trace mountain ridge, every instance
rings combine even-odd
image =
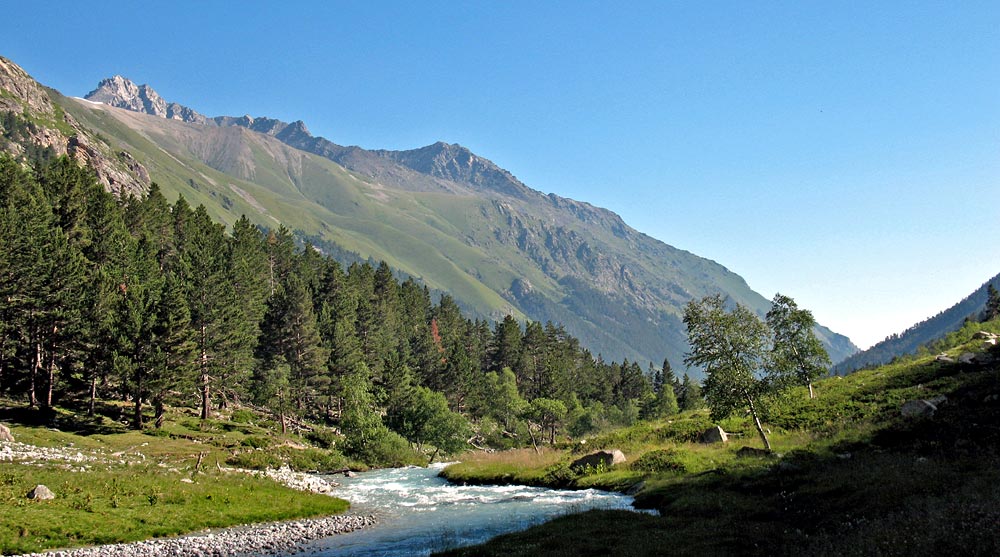
[[[763,314],[770,303],[722,265],[669,245],[630,228],[616,213],[586,203],[532,190],[507,171],[461,146],[441,142],[408,151],[375,151],[343,146],[310,134],[303,121],[288,123],[264,117],[217,117],[200,120],[198,112],[159,99],[152,88],[135,86],[120,100],[105,96],[104,107],[63,97],[65,109],[144,162],[167,193],[182,194],[195,204],[204,202],[221,221],[231,223],[241,211],[265,226],[281,222],[368,257],[387,260],[392,266],[453,295],[480,314],[495,319],[507,313],[532,320],[561,322],[591,350],[607,357],[660,363],[665,354],[679,367],[686,349],[686,338],[679,317],[684,303],[695,297],[721,292]],[[847,338],[821,327],[818,331],[836,360],[856,349]],[[132,108],[112,108],[119,100]]]

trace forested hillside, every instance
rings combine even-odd
[[[91,172],[65,157],[38,161],[32,168],[5,156],[0,166],[0,394],[44,409],[62,405],[93,413],[96,400],[127,401],[131,426],[158,425],[166,405],[194,407],[204,419],[231,403],[255,404],[273,414],[283,427],[304,418],[339,428],[347,451],[371,463],[391,461],[391,453],[407,446],[445,452],[465,447],[467,441],[504,446],[525,444],[532,435],[528,422],[553,434],[566,428],[579,435],[606,425],[634,423],[641,413],[656,415],[657,399],[648,376],[635,362],[607,363],[589,353],[558,324],[529,322],[524,328],[510,316],[494,325],[465,317],[449,295],[433,300],[429,290],[411,278],[400,282],[386,264],[355,263],[346,268],[309,245],[298,247],[288,229],[261,230],[242,217],[228,230],[182,197],[170,204],[154,184],[147,197],[118,199],[104,190]]]
[[[843,375],[859,369],[885,364],[900,356],[916,354],[920,347],[940,338],[951,332],[958,330],[969,319],[976,320],[980,318],[988,303],[990,289],[1000,287],[1000,274],[990,279],[975,291],[958,303],[934,316],[912,326],[902,333],[892,335],[868,349],[853,355],[836,365],[831,371],[835,374]]]

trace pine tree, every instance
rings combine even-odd
[[[245,386],[255,363],[254,354],[261,332],[260,325],[265,313],[269,287],[266,248],[263,237],[244,215],[234,225],[232,235],[228,239],[228,250],[226,258],[226,272],[229,284],[233,286],[226,294],[229,298],[229,302],[235,309],[228,325],[231,340],[226,365],[220,368],[221,405],[225,405],[231,397],[238,398],[245,393]]]
[[[987,300],[981,321],[987,321],[1000,317],[1000,293],[991,283],[988,286]]]

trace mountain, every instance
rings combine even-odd
[[[900,356],[915,354],[920,346],[941,338],[945,335],[961,328],[968,318],[977,319],[986,307],[989,286],[1000,289],[1000,274],[998,274],[961,301],[932,317],[912,326],[902,333],[892,335],[868,349],[850,356],[833,367],[833,374],[844,375],[860,369],[885,364]]]
[[[150,178],[146,168],[126,151],[113,149],[105,139],[95,134],[65,112],[62,106],[51,99],[50,91],[40,85],[18,66],[6,58],[0,57],[0,114],[3,118],[0,124],[0,150],[16,157],[30,159],[67,155],[94,170],[98,179],[108,190],[120,195],[139,195],[149,187]]]
[[[264,227],[283,224],[310,238],[320,248],[352,251],[387,263],[432,287],[449,293],[466,309],[495,320],[509,313],[517,318],[561,323],[588,348],[608,359],[659,363],[665,355],[678,368],[688,347],[680,315],[689,299],[720,292],[762,314],[770,303],[722,265],[668,245],[630,228],[617,214],[590,204],[536,191],[499,166],[461,146],[442,142],[409,151],[368,150],[312,136],[304,123],[246,116],[207,118],[186,107],[165,101],[151,88],[117,77],[105,80],[85,100],[68,98],[49,90],[51,101],[87,130],[135,158],[168,196],[184,195],[193,205],[204,204],[217,219],[231,225],[242,213]],[[846,337],[818,328],[834,362],[857,350]]]

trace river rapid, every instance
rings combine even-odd
[[[621,494],[594,490],[571,491],[521,486],[461,486],[451,484],[437,476],[444,464],[438,464],[425,468],[403,468],[378,470],[359,474],[353,478],[335,478],[342,485],[330,494],[351,501],[351,513],[376,515],[379,523],[366,529],[311,542],[300,555],[319,556],[397,556],[428,555],[432,552],[483,542],[498,535],[523,529],[560,515],[592,509],[631,509],[632,498]]]

